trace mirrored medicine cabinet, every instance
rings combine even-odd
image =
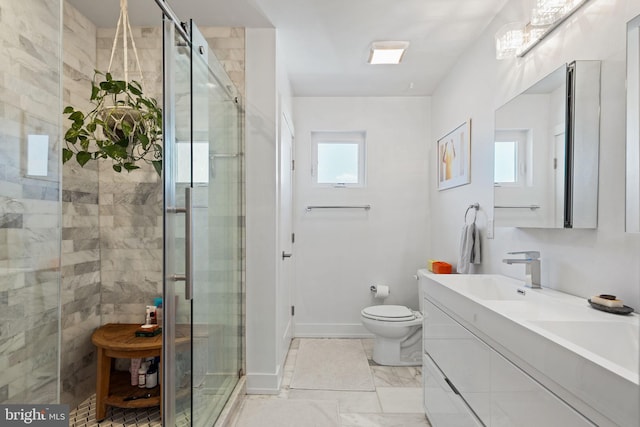
[[[494,177],[494,218],[496,226],[507,227],[552,228],[597,228],[597,218],[600,111],[600,61],[574,61],[559,68],[496,110],[495,114]]]
[[[627,29],[627,106],[626,177],[626,231],[632,233],[640,233],[640,15],[628,22]]]

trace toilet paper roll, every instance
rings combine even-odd
[[[377,285],[374,293],[374,297],[382,299],[388,297],[390,292],[389,287],[384,285]]]

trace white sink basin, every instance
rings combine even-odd
[[[530,321],[529,323],[563,339],[569,343],[581,347],[638,375],[640,359],[640,348],[638,338],[638,326],[627,323],[612,321],[608,322],[580,321]]]
[[[510,284],[501,283],[493,278],[489,278],[486,280],[479,280],[478,283],[470,283],[465,291],[469,294],[481,299],[488,300],[498,300],[521,301],[526,297],[526,290],[517,288]],[[519,289],[521,293],[518,292]]]
[[[465,275],[465,280],[460,280],[459,275],[438,275],[437,278],[439,282],[447,284],[460,293],[471,298],[492,301],[522,301],[531,297],[537,292],[524,287],[523,283],[503,276],[495,275]]]

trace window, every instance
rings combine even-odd
[[[314,183],[319,186],[336,187],[362,187],[365,183],[365,132],[312,132],[313,154],[313,161],[312,174],[314,178]]]
[[[496,131],[496,139],[494,145],[494,184],[497,186],[522,186],[526,184],[527,162],[526,148],[529,136],[527,131]]]

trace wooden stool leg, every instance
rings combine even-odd
[[[105,401],[108,395],[109,391],[111,364],[111,358],[106,355],[104,349],[98,347],[97,364],[96,393],[96,421],[102,421],[106,416],[106,405]]]

